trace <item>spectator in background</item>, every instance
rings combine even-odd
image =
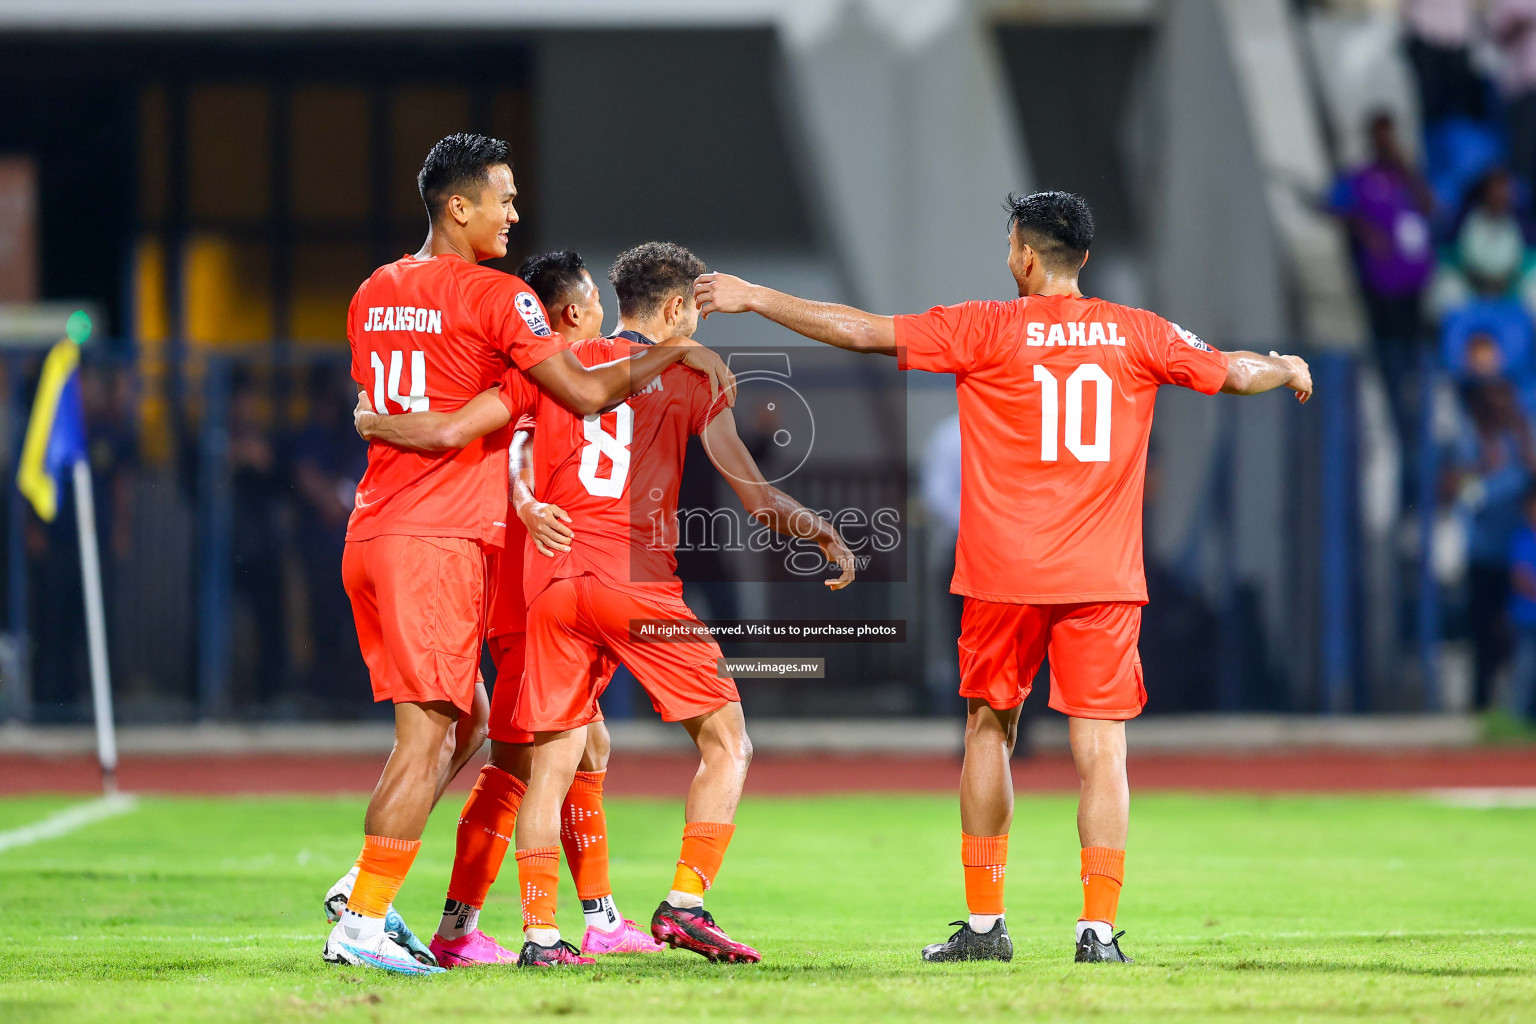
[[[116,570],[117,563],[129,555],[132,542],[132,496],[138,457],[137,430],[132,418],[134,395],[131,376],[126,370],[85,365],[80,376],[82,409],[86,422],[88,455],[93,477],[93,490],[102,568],[107,592],[111,594],[110,577]]]
[[[1504,613],[1509,591],[1509,555],[1511,539],[1521,520],[1521,498],[1536,471],[1536,440],[1521,408],[1514,387],[1505,374],[1503,353],[1490,335],[1477,335],[1469,341],[1462,394],[1467,419],[1451,471],[1459,505],[1469,520],[1468,612],[1475,651],[1474,699],[1477,707],[1488,706],[1493,680],[1507,649]]]
[[[1483,86],[1471,66],[1470,54],[1474,17],[1471,0],[1406,0],[1403,10],[1408,58],[1414,71],[1423,123],[1430,126],[1451,116],[1481,118],[1483,113]]]
[[[1531,272],[1529,238],[1516,209],[1514,180],[1507,170],[1496,168],[1488,173],[1474,188],[1467,211],[1457,232],[1447,260],[1440,267],[1433,290],[1431,304],[1441,315],[1477,299],[1502,299],[1514,296],[1526,299],[1528,307],[1535,286]]]
[[[1502,59],[1502,86],[1506,101],[1506,113],[1511,169],[1527,188],[1531,186],[1536,166],[1536,0],[1491,0],[1487,15],[1489,31],[1499,48]]]
[[[347,522],[353,508],[357,485],[366,467],[366,446],[357,438],[348,413],[355,401],[356,389],[342,364],[318,364],[310,369],[306,394],[308,413],[306,426],[294,437],[289,455],[295,493],[295,545],[304,579],[310,649],[305,660],[303,694],[312,711],[335,715],[367,694],[367,675],[354,633],[349,600],[342,585],[340,571]]]
[[[934,593],[924,600],[923,606],[931,633],[926,649],[928,656],[924,671],[933,712],[949,712],[954,706],[953,692],[958,679],[953,646],[960,633],[964,599],[948,592],[955,567],[955,550],[960,518],[961,482],[961,430],[958,412],[939,423],[927,439],[921,469],[921,494],[926,517],[928,541],[927,567],[932,574]]]
[[[248,373],[237,371],[231,384],[228,460],[232,493],[231,549],[233,558],[232,591],[236,607],[253,629],[242,646],[238,629],[232,671],[236,700],[248,706],[277,702],[291,694],[288,668],[284,592],[284,484],[282,470],[262,409],[264,398],[261,390]]]
[[[1511,545],[1509,558],[1510,588],[1508,615],[1515,634],[1514,655],[1506,706],[1511,713],[1523,719],[1529,719],[1536,715],[1536,487],[1525,492],[1523,503],[1523,520],[1515,532]]]
[[[1373,115],[1367,123],[1372,153],[1371,163],[1342,175],[1333,186],[1329,205],[1348,225],[1376,353],[1387,382],[1397,420],[1405,438],[1413,436],[1406,428],[1405,382],[1413,371],[1423,330],[1422,295],[1434,265],[1430,221],[1434,208],[1433,194],[1421,174],[1411,166],[1401,146],[1392,114],[1383,112]]]

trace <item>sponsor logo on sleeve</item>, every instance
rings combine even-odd
[[[536,297],[530,292],[519,292],[514,301],[516,310],[535,336],[546,337],[552,334],[551,329],[547,323],[542,309]]]
[[[1213,351],[1209,345],[1192,332],[1186,330],[1176,323],[1170,323],[1173,329],[1183,341],[1191,347],[1204,352],[1211,352]]]

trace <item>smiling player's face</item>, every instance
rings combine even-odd
[[[572,297],[572,303],[576,308],[578,322],[576,326],[581,338],[596,337],[601,334],[604,312],[599,291],[589,273],[583,269],[581,273],[581,283]]]
[[[488,168],[487,181],[476,202],[464,206],[465,221],[464,232],[478,260],[502,258],[507,254],[509,229],[519,220],[515,205],[517,191],[510,167],[502,163]]]

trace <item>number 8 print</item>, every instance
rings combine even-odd
[[[623,493],[630,466],[630,444],[632,440],[633,412],[628,403],[615,407],[615,433],[609,434],[603,428],[603,414],[588,415],[583,418],[583,432],[587,443],[582,451],[578,476],[590,495],[601,497],[617,498]],[[607,455],[611,463],[611,470],[607,477],[598,476],[599,455]]]

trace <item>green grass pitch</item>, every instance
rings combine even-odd
[[[1536,1020],[1536,809],[1452,809],[1414,798],[1146,796],[1134,800],[1131,850],[1120,921],[1135,966],[1074,966],[1069,953],[1079,894],[1072,800],[1056,797],[1021,799],[1011,841],[1007,915],[1018,953],[1011,964],[924,966],[916,952],[963,913],[954,800],[922,796],[766,798],[749,795],[711,907],[727,929],[765,952],[760,966],[715,966],[684,952],[608,958],[582,972],[459,971],[433,978],[396,978],[323,964],[321,895],[356,854],[363,805],[361,799],[144,799],[135,810],[58,838],[0,852],[0,1021],[219,1021],[638,1020],[1334,1020]],[[611,800],[613,878],[622,910],[644,922],[670,881],[682,816],[677,802]],[[398,906],[423,934],[434,927],[451,862],[454,809],[439,808]],[[481,923],[508,942],[517,934],[514,868],[511,859]],[[37,820],[71,801],[43,797],[0,800],[0,832]],[[562,923],[579,939],[579,912],[568,882],[561,895]]]

